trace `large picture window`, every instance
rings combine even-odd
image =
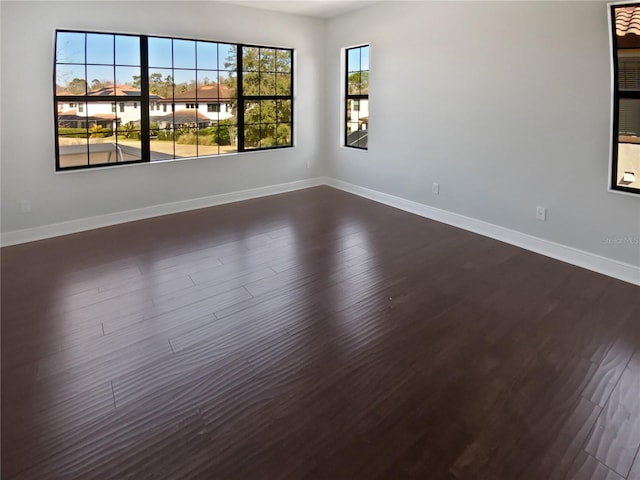
[[[614,106],[613,111],[613,125],[611,189],[640,194],[640,4],[611,5],[612,45]]]
[[[287,49],[151,36],[69,31],[56,31],[55,82],[56,168],[61,170],[215,155],[253,150],[291,147],[293,135],[293,50]]]
[[[344,141],[345,146],[362,149],[368,149],[368,143],[369,104],[368,95],[369,66],[369,45],[345,49],[345,137]]]

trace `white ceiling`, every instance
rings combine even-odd
[[[220,0],[226,3],[230,3],[249,7],[302,15],[324,18],[329,18],[364,7],[365,5],[375,3],[376,0],[358,0],[354,1],[336,0],[295,0],[273,1],[251,0]]]

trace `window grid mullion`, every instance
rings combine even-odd
[[[103,64],[109,67],[113,77],[113,86],[117,85],[119,53],[117,38],[118,33],[58,30],[56,34],[56,55],[54,59],[54,87],[58,85],[57,71],[68,62],[60,61],[58,39],[61,32],[79,33],[78,40],[82,43],[84,51],[80,61],[67,63],[79,67],[77,78],[84,77],[84,95],[54,95],[54,107],[56,142],[56,170],[102,167],[107,163],[91,163],[91,156],[94,152],[88,140],[86,146],[86,162],[76,165],[67,161],[62,167],[59,128],[61,121],[82,125],[89,135],[89,121],[95,121],[104,107],[92,107],[91,105],[110,104],[115,113],[113,117],[114,143],[119,146],[119,127],[121,120],[129,118],[139,124],[140,153],[138,157],[120,163],[151,162],[151,133],[150,129],[151,113],[149,66],[149,35],[127,35],[140,38],[140,76],[139,95],[116,95],[98,96],[90,95],[90,86],[88,80],[90,74],[89,53],[89,34],[113,35],[113,40],[108,48],[112,49],[113,63]],[[246,152],[246,119],[245,111],[248,101],[257,102],[260,110],[252,125],[259,135],[259,143],[250,150],[293,146],[293,49],[228,43],[236,48],[236,72],[235,99],[237,106],[235,123],[237,132],[237,152]],[[257,49],[258,55],[257,63],[258,95],[244,95],[244,76],[243,54],[245,49]],[[175,131],[176,119],[176,87],[175,38],[170,38],[172,83],[170,88],[171,94],[171,129]],[[58,120],[60,114],[73,106],[64,104],[80,103],[86,107],[75,116],[76,120]],[[220,62],[216,65],[218,76],[218,95],[217,104],[213,109],[218,115],[215,120],[220,135]],[[198,106],[200,102],[198,88],[198,40],[194,40],[196,55],[195,101]],[[134,102],[140,105],[141,111],[132,118],[121,105]],[[265,95],[266,81],[270,82],[270,77],[266,79],[267,72],[274,74],[275,94]],[[273,72],[264,68],[261,55],[264,51],[268,55],[273,54]],[[279,116],[280,101],[288,101],[290,111],[284,123]],[[290,93],[285,95],[278,93],[278,84],[284,80],[290,85]],[[277,128],[286,123],[290,127],[284,134],[286,144],[281,144]],[[264,100],[274,102],[275,110],[265,110]],[[280,57],[285,61],[284,72],[278,68]],[[177,137],[173,135],[173,150],[175,159]],[[200,154],[197,140],[199,128],[196,135],[196,156]],[[68,81],[61,81],[60,86],[65,89]],[[128,61],[122,66],[137,66]],[[264,134],[269,136],[269,142],[265,142]],[[221,43],[216,41],[218,53]],[[196,109],[196,127],[199,124]]]

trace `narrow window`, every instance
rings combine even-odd
[[[345,137],[344,142],[345,146],[362,149],[368,149],[368,124],[369,120],[368,103],[369,48],[367,45],[345,49]]]
[[[240,131],[241,143],[245,150],[250,150],[293,146],[293,51],[286,49],[242,46],[238,60],[241,66],[242,78],[239,88],[242,93],[238,110],[244,126]]]
[[[55,85],[57,109],[56,126],[56,169],[83,168],[113,163],[144,161],[144,156],[140,136],[142,117],[129,114],[127,119],[116,118],[116,104],[123,102],[143,102],[141,91],[133,86],[140,79],[142,41],[140,36],[100,33],[58,31],[56,35]],[[70,102],[77,103],[77,109],[66,110],[62,107]]]
[[[612,27],[612,58],[614,75],[613,82],[613,90],[614,94],[613,103],[612,154],[611,189],[640,194],[640,4],[611,5]]]

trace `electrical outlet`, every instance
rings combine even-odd
[[[432,187],[432,193],[436,195],[440,194],[439,193],[439,183],[435,182],[433,182]]]
[[[20,203],[21,214],[22,213],[30,213],[31,211],[31,201],[29,200],[22,200]]]
[[[537,206],[536,209],[536,219],[542,221],[546,221],[546,208],[541,206]]]

